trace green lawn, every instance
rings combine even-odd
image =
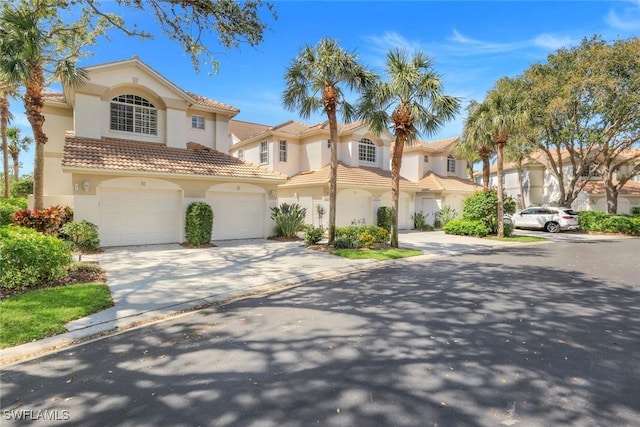
[[[113,305],[108,286],[104,284],[94,283],[88,283],[40,289],[13,296],[0,301],[0,348],[5,348],[66,332],[64,325],[68,322],[102,310]]]
[[[414,256],[422,255],[424,253],[419,250],[397,248],[389,248],[387,249],[337,249],[332,251],[332,254],[352,259],[365,259],[384,260],[404,258]]]
[[[499,238],[496,236],[488,236],[487,239],[508,242],[512,242],[529,243],[536,242],[545,241],[548,240],[542,237],[532,236],[520,236],[514,235],[510,237]]]

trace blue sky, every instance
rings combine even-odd
[[[441,75],[445,93],[460,97],[464,106],[471,100],[482,100],[495,81],[503,76],[517,76],[532,64],[545,61],[547,56],[560,48],[574,46],[584,38],[597,34],[608,40],[623,39],[640,35],[640,0],[620,1],[384,1],[276,1],[277,20],[267,19],[271,29],[265,33],[263,43],[254,48],[247,45],[226,51],[215,48],[215,38],[211,39],[213,51],[219,51],[219,74],[211,74],[205,65],[197,75],[189,58],[178,45],[159,35],[153,40],[139,41],[114,32],[90,49],[95,54],[81,61],[80,65],[90,65],[130,58],[135,55],[181,88],[233,105],[241,110],[236,119],[272,125],[292,119],[301,120],[296,113],[285,110],[281,104],[285,69],[305,44],[315,45],[322,37],[336,38],[345,49],[356,52],[362,62],[382,75],[385,56],[390,49],[398,47],[412,51],[421,50],[434,59],[434,69]],[[445,125],[432,139],[456,136],[461,132],[464,116],[464,108],[457,119]],[[20,127],[23,135],[32,135],[20,102],[14,100],[11,109],[16,118],[13,125]],[[151,31],[157,30],[153,21],[141,14],[128,13],[126,18]],[[32,149],[22,157],[22,173],[29,173],[33,170]],[[321,114],[305,122],[311,123],[324,120]]]

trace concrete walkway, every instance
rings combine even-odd
[[[67,324],[68,333],[0,351],[0,365],[22,360],[62,348],[98,335],[115,332],[187,311],[236,298],[265,293],[315,280],[339,276],[381,264],[371,260],[352,260],[305,248],[301,242],[278,242],[264,239],[215,242],[216,247],[203,249],[188,249],[176,244],[110,248],[99,254],[82,257],[87,261],[98,261],[107,273],[108,282],[115,305],[111,308]],[[400,234],[400,246],[422,250],[426,256],[408,258],[411,262],[429,262],[429,258],[465,253],[519,244],[449,235],[439,232],[406,232]]]

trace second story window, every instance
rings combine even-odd
[[[287,141],[285,140],[280,140],[279,143],[279,161],[282,162],[287,162]]]
[[[429,157],[428,155],[424,155],[423,158],[424,163],[428,163],[429,161]]]
[[[370,139],[366,138],[362,138],[359,142],[359,160],[363,162],[376,163],[376,148],[374,143]]]
[[[447,158],[447,172],[450,173],[455,173],[456,171],[456,162],[455,158],[451,155],[450,154]]]
[[[157,109],[151,102],[137,95],[126,94],[114,97],[111,101],[110,106],[110,129],[112,130],[150,135],[157,135]]]
[[[205,128],[205,118],[202,116],[193,115],[192,118],[192,122],[191,126],[193,129],[197,129],[204,130]]]
[[[268,151],[268,143],[269,142],[265,141],[260,143],[260,163],[263,164],[267,164],[269,160]]]
[[[241,160],[244,160],[244,149],[239,149],[237,153],[237,158]]]

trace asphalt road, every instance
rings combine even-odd
[[[32,425],[123,426],[316,426],[628,426],[640,424],[640,269],[638,265],[639,239],[606,239],[602,241],[561,241],[485,253],[394,264],[333,280],[317,282],[267,297],[246,300],[194,313],[6,368],[2,374],[2,425],[25,425],[24,418],[39,420]]]

